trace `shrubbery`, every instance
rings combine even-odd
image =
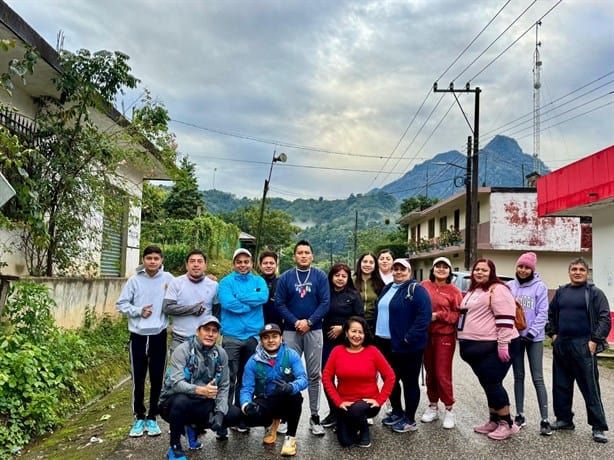
[[[66,331],[57,327],[51,313],[56,305],[45,286],[30,282],[18,282],[11,286],[0,327],[0,459],[16,452],[33,437],[41,434],[57,425],[68,415],[80,407],[90,398],[110,387],[117,381],[117,371],[105,378],[98,370],[107,361],[114,361],[112,366],[121,374],[125,375],[128,371],[126,345],[128,338],[125,323],[115,323],[107,318],[97,323],[91,315],[83,328],[77,331]],[[83,377],[95,371],[98,375],[93,384]]]

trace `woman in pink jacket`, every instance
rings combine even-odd
[[[487,435],[490,439],[499,440],[506,439],[520,430],[519,426],[514,424],[510,415],[510,403],[508,394],[503,385],[503,380],[511,366],[511,359],[520,351],[519,334],[514,325],[515,311],[515,300],[509,288],[497,277],[494,263],[488,259],[479,259],[473,264],[470,287],[461,305],[461,313],[458,326],[458,334],[461,358],[470,365],[486,394],[489,410],[489,420],[483,425],[473,426],[475,432]]]

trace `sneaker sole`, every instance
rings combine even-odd
[[[325,433],[323,430],[322,432],[311,430],[311,433],[316,436],[324,436],[325,434]]]
[[[363,448],[368,448],[372,446],[372,443],[368,443],[370,444],[358,444],[358,447]]]

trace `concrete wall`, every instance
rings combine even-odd
[[[115,310],[115,304],[126,281],[126,278],[103,278],[93,279],[71,278],[30,278],[31,280],[48,286],[52,297],[56,302],[58,306],[53,315],[58,325],[64,328],[70,329],[79,327],[83,324],[85,309],[89,308],[98,317],[108,314],[119,317],[119,313]]]
[[[592,270],[593,280],[596,286],[603,290],[608,300],[611,311],[614,311],[614,249],[614,213],[612,207],[603,207],[594,211],[592,216],[593,260]]]

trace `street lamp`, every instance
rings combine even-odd
[[[256,244],[254,258],[257,258],[259,253],[261,238],[262,228],[265,208],[265,204],[266,196],[268,191],[271,178],[272,171],[274,163],[279,162],[285,163],[287,160],[287,155],[282,152],[278,156],[274,150],[269,172],[268,177],[269,178],[265,179],[262,199],[259,219],[257,232],[256,239]]]

